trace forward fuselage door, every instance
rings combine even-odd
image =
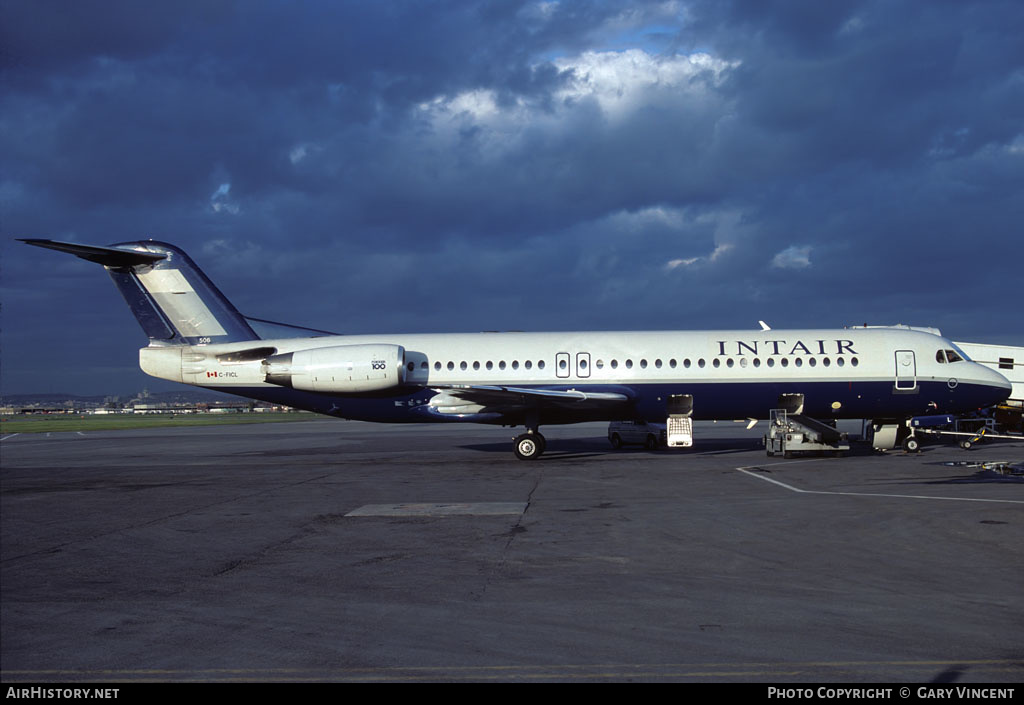
[[[896,350],[895,355],[895,391],[900,392],[911,392],[917,390],[915,353],[911,350]]]
[[[590,376],[590,354],[581,352],[576,354],[576,375],[581,378],[586,378]]]

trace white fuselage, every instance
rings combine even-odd
[[[143,370],[161,378],[258,397],[258,390],[276,388],[266,382],[262,361],[221,362],[218,356],[255,347],[273,349],[277,354],[321,348],[386,344],[404,347],[404,386],[388,396],[428,399],[436,388],[485,385],[531,388],[587,389],[626,388],[640,400],[676,393],[695,393],[694,418],[766,417],[776,391],[808,394],[819,408],[829,408],[835,417],[886,415],[886,405],[896,397],[918,395],[917,404],[905,398],[896,399],[892,414],[925,413],[931,408],[945,411],[977,401],[956,390],[988,389],[990,398],[1008,394],[1010,385],[995,372],[968,361],[948,362],[942,351],[956,347],[943,337],[909,329],[845,329],[749,331],[507,333],[334,336],[264,340],[216,345],[149,347],[140,351]],[[744,398],[743,387],[768,389],[754,408]]]

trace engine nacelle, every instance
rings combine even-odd
[[[402,385],[405,380],[405,350],[401,346],[385,344],[370,344],[327,347],[303,350],[270,356],[263,361],[265,382],[305,391],[340,393],[354,393],[379,391]]]

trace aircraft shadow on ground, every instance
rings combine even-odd
[[[932,480],[920,483],[930,485],[987,484],[1019,484],[1024,483],[1024,475],[1016,474],[1004,474],[994,469],[982,468],[975,466],[976,471],[969,475],[952,476]],[[933,465],[949,465],[949,463],[933,463]]]
[[[556,458],[606,456],[636,457],[640,456],[684,458],[691,455],[738,453],[744,453],[763,448],[760,441],[754,441],[750,438],[714,439],[696,443],[693,448],[663,449],[651,450],[639,445],[631,445],[616,449],[612,448],[606,439],[548,439],[546,449],[542,458]],[[459,447],[480,452],[511,454],[511,441],[505,442],[464,444]]]

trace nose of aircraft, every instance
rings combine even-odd
[[[980,369],[981,379],[985,385],[991,389],[993,398],[989,405],[999,404],[1009,398],[1012,388],[1011,382],[1005,377],[997,371],[981,365],[977,365]]]

